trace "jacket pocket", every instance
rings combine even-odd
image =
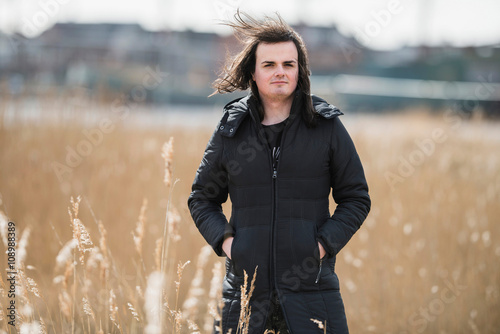
[[[315,227],[314,232],[315,245],[316,247],[314,254],[319,262],[318,268],[318,272],[315,281],[315,283],[318,284],[321,277],[322,272],[323,260],[321,257],[319,246],[318,232],[318,228],[316,224],[313,226]]]
[[[252,277],[257,267],[259,272],[265,273],[268,269],[269,263],[269,228],[266,226],[250,226],[237,229],[235,232],[235,237],[231,251],[232,259],[232,272],[237,276],[242,278],[245,271],[249,277]],[[257,279],[264,277],[262,273]]]
[[[315,223],[314,226],[314,234],[315,246],[315,250],[314,254],[317,258],[321,265],[321,259],[319,245],[318,231],[318,227]]]
[[[241,228],[236,230],[231,249],[231,258],[233,269],[233,271],[236,276],[243,277],[244,273],[242,271],[246,269],[247,273],[250,274],[247,267],[249,260],[253,257],[251,255],[254,251],[251,246],[253,245],[251,238],[252,233],[252,229],[245,228]]]
[[[318,274],[320,264],[319,251],[317,240],[317,230],[314,221],[308,220],[298,219],[289,222],[289,234],[282,237],[283,243],[287,245],[287,248],[278,248],[279,252],[284,255],[281,257],[282,263],[280,267],[283,271],[283,282],[290,287],[291,290],[313,290],[317,289],[317,284],[315,284]],[[283,239],[289,236],[288,240]]]
[[[236,272],[236,268],[237,258],[238,257],[237,252],[237,244],[241,233],[235,233],[235,235],[232,243],[230,253],[231,251],[231,264],[233,268],[233,272]]]
[[[300,264],[305,261],[309,261],[314,260],[318,265],[320,260],[319,253],[319,248],[317,240],[317,227],[313,222],[302,220],[291,222],[291,230],[290,247],[294,256],[295,263]]]

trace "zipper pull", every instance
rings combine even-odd
[[[272,178],[275,179],[277,178],[277,170],[275,169],[274,168]]]
[[[323,259],[320,259],[319,268],[318,274],[315,281],[316,285],[318,283],[320,278],[322,267],[322,263]]]

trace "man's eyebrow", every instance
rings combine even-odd
[[[275,62],[276,61],[272,61],[266,60],[267,61],[263,61],[262,64],[274,64]],[[294,60],[286,60],[288,61],[284,61],[284,63],[295,63],[298,61]]]

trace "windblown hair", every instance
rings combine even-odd
[[[296,46],[298,54],[298,88],[302,103],[302,116],[308,127],[316,125],[316,113],[313,107],[310,90],[310,81],[309,77],[310,73],[308,55],[305,45],[300,35],[295,31],[276,13],[277,18],[272,18],[267,16],[261,21],[258,20],[245,13],[242,13],[238,10],[234,16],[235,22],[225,22],[224,24],[232,28],[237,39],[244,44],[244,48],[237,54],[233,57],[228,57],[219,78],[214,81],[213,86],[216,90],[210,95],[229,93],[238,90],[246,90],[250,88],[252,94],[257,100],[259,116],[263,120],[264,114],[259,95],[258,88],[251,75],[255,72],[256,57],[256,51],[259,43],[275,43],[292,41]]]

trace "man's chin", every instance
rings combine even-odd
[[[283,90],[276,90],[270,94],[270,97],[279,98],[288,98],[293,95],[293,92],[291,92]]]

